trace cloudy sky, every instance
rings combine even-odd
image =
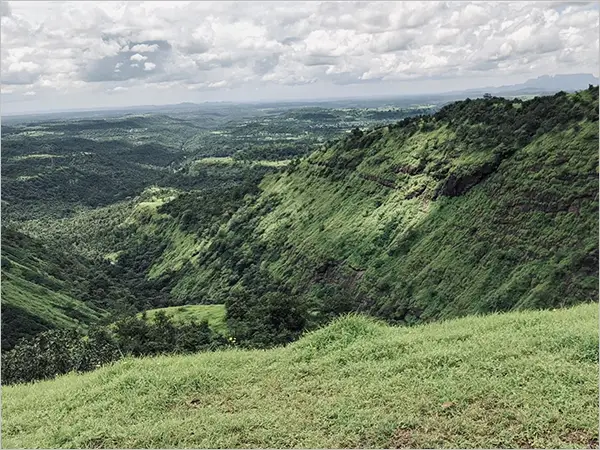
[[[564,73],[598,73],[599,33],[598,2],[188,2],[44,2],[1,2],[1,104],[3,113],[59,109],[213,101],[244,101],[437,92],[459,89],[517,83],[540,75]]]

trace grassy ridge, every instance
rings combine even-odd
[[[84,375],[65,375],[53,381],[2,388],[3,447],[136,448],[194,447],[199,448],[359,447],[474,448],[585,448],[598,443],[598,304],[588,304],[562,310],[512,313],[462,319],[408,328],[389,327],[360,316],[342,318],[289,346],[265,351],[228,351],[190,356],[129,359]]]

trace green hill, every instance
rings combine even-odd
[[[148,187],[138,199],[68,223],[51,222],[54,234],[46,232],[47,223],[27,224],[35,234],[68,241],[70,236],[94,235],[88,254],[110,257],[120,273],[135,280],[131,291],[138,292],[144,277],[157,293],[148,291],[149,305],[137,309],[200,303],[227,305],[229,330],[241,341],[288,342],[305,329],[325,324],[334,316],[356,310],[399,324],[411,324],[478,313],[568,306],[598,298],[598,87],[573,94],[559,94],[527,100],[497,98],[468,100],[449,104],[433,115],[408,118],[395,124],[364,131],[355,129],[345,138],[327,144],[302,160],[294,160],[284,169],[264,177],[259,189],[255,186],[262,173],[247,174],[240,163],[214,169],[214,181],[197,190]],[[107,226],[114,230],[104,244],[96,245]],[[107,215],[103,226],[96,224]]]
[[[249,197],[233,215],[225,215],[209,237],[204,234],[200,244],[169,248],[169,261],[186,261],[173,279],[172,296],[201,298],[210,303],[227,303],[230,325],[249,336],[248,323],[265,316],[264,327],[271,319],[263,313],[266,293],[292,304],[296,323],[321,324],[340,313],[360,310],[396,323],[407,324],[479,313],[568,306],[598,298],[598,88],[592,88],[575,94],[561,94],[524,101],[495,98],[453,102],[434,115],[402,120],[398,124],[367,131],[354,130],[348,137],[316,151],[300,163],[294,162],[286,171],[265,177],[259,197]]]
[[[235,350],[189,356],[128,359],[87,374],[62,376],[55,380],[2,388],[2,446],[8,448],[325,448],[390,447],[437,448],[596,448],[598,441],[598,304],[588,304],[555,311],[520,312],[467,318],[413,327],[390,327],[361,316],[344,317],[284,348],[248,351]]]
[[[228,330],[240,341],[264,346],[293,340],[304,330],[321,325],[338,315],[357,310],[397,324],[412,324],[473,314],[500,311],[564,307],[598,298],[598,87],[579,92],[524,100],[496,98],[469,100],[449,104],[433,115],[408,118],[395,124],[364,131],[355,129],[344,139],[329,143],[302,160],[294,159],[286,168],[265,176],[258,190],[257,183],[264,173],[248,171],[242,163],[208,168],[214,172],[188,174],[197,190],[149,187],[137,198],[63,220],[28,222],[24,229],[66,250],[69,246],[89,258],[110,258],[112,277],[126,284],[103,298],[119,297],[119,305],[136,303],[133,313],[157,307],[202,303],[226,305]],[[92,279],[91,287],[105,282]]]

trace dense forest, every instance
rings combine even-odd
[[[210,124],[196,116],[144,116],[3,126],[2,331],[3,381],[28,381],[74,370],[84,371],[125,356],[191,352],[233,345],[263,348],[287,343],[347,312],[362,312],[394,324],[407,326],[466,315],[515,310],[566,307],[598,298],[598,87],[572,94],[562,93],[528,100],[497,98],[469,99],[437,107],[390,108],[350,111],[324,108],[266,111],[228,121],[217,115]],[[163,316],[154,324],[136,317],[145,310],[194,304],[225,304],[227,336],[210,327],[206,321],[174,322]]]

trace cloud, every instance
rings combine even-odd
[[[145,44],[139,44],[132,46],[130,50],[133,52],[142,52],[140,53],[153,52],[159,50],[159,46],[156,44],[149,45]]]
[[[10,5],[8,1],[3,1],[1,2],[0,3],[0,16],[3,17],[9,17],[12,15],[12,11]]]
[[[208,87],[213,88],[219,88],[227,86],[227,82],[224,80],[222,80],[217,82],[211,83],[208,84]]]
[[[322,83],[343,86],[362,83],[457,79],[468,80],[474,77],[533,77],[547,73],[598,72],[598,5],[594,2],[269,2],[60,2],[1,2],[2,87],[21,86],[14,95],[35,91],[106,93],[117,83],[131,83],[147,89],[233,89],[253,85],[276,91],[277,86],[304,86]]]
[[[34,91],[28,91],[23,94],[25,96],[35,96],[36,94],[36,92]]]
[[[130,60],[133,61],[141,62],[147,60],[145,59],[149,59],[147,57],[142,55],[138,53],[136,53],[130,57]]]
[[[1,78],[3,84],[26,85],[32,84],[39,79],[41,72],[41,66],[35,62],[24,60],[16,60],[13,62],[3,63]]]

